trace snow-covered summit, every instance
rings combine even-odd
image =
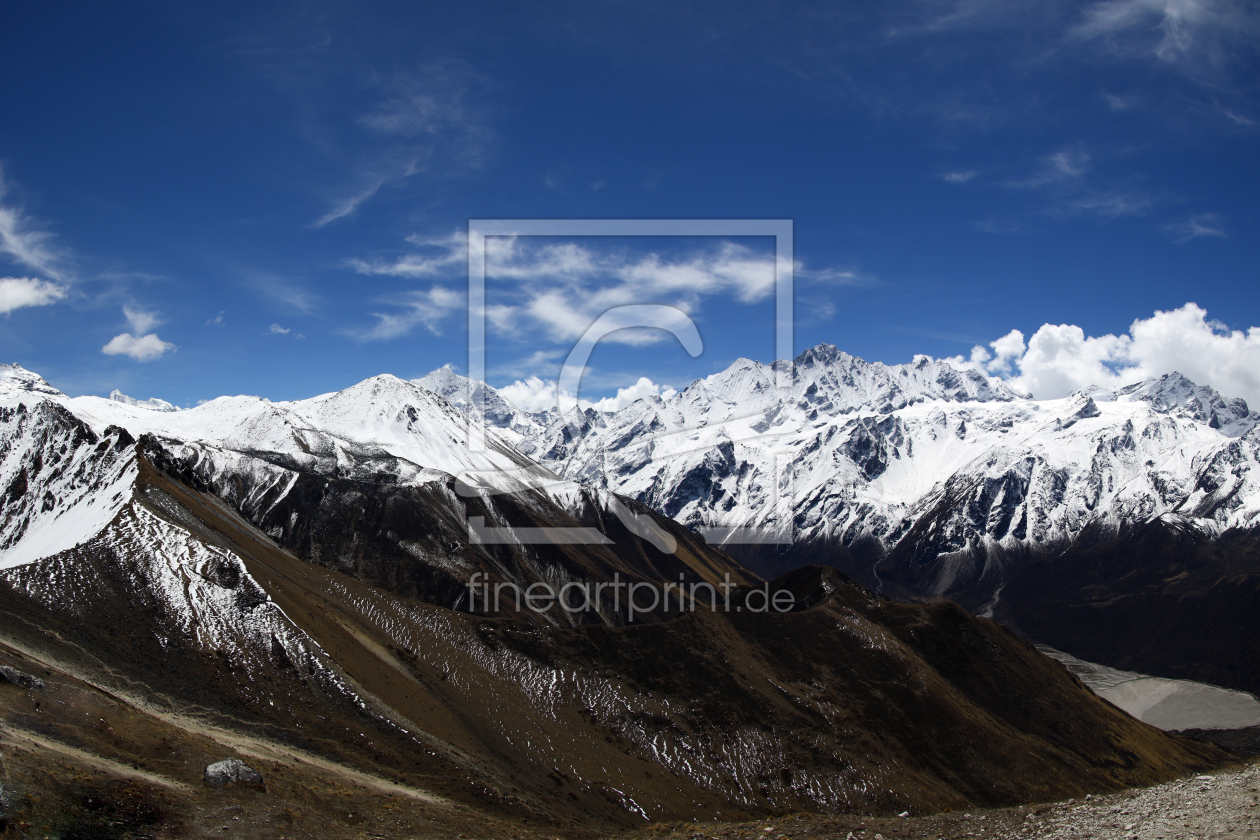
[[[54,388],[42,377],[15,364],[0,364],[0,397],[28,395],[38,395],[64,397],[61,391]]]
[[[1206,424],[1232,437],[1242,436],[1254,426],[1259,418],[1251,412],[1246,401],[1240,398],[1226,400],[1214,389],[1196,384],[1177,371],[1155,379],[1151,379],[1117,390],[1114,398],[1118,400],[1131,400],[1145,402],[1158,412],[1182,417]]]
[[[156,398],[141,400],[129,396],[114,388],[110,393],[108,399],[120,403],[156,411],[169,412],[180,411],[178,407],[166,401]]]

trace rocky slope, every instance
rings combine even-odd
[[[776,819],[708,828],[698,836],[722,840],[733,838],[765,837],[780,840],[814,837],[830,840],[905,838],[928,840],[964,837],[987,837],[1002,840],[1031,840],[1035,838],[1098,838],[1102,840],[1165,840],[1169,838],[1260,837],[1260,769],[1253,765],[1218,774],[1192,776],[1142,790],[1010,809],[980,810],[920,817],[909,813],[904,818],[880,819],[819,818],[797,815]],[[637,832],[623,837],[696,838],[695,826],[677,825],[667,831]]]

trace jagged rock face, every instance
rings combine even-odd
[[[1031,557],[1060,550],[1088,528],[1110,534],[1173,510],[1192,516],[1217,533],[1229,528],[1252,528],[1260,511],[1260,488],[1251,466],[1257,462],[1256,417],[1242,400],[1227,400],[1175,373],[1112,392],[1096,390],[1059,400],[1030,400],[997,380],[921,356],[909,365],[871,364],[822,344],[777,369],[744,359],[670,397],[643,399],[615,413],[587,412],[570,423],[556,416],[515,444],[561,476],[627,495],[696,529],[752,528],[783,541],[782,547],[722,545],[764,575],[807,561],[835,562],[865,584],[892,593],[948,595],[978,608]]]
[[[0,527],[0,568],[14,566],[73,547],[105,525],[128,499],[134,474],[134,440],[125,430],[110,425],[98,435],[86,423],[53,401],[39,398],[37,393],[25,393],[26,402],[11,393],[0,401],[0,481],[3,521]]]

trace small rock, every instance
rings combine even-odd
[[[231,783],[238,783],[256,785],[263,785],[263,777],[259,772],[249,767],[239,760],[234,758],[225,760],[206,766],[204,773],[204,780],[208,784],[217,788]]]
[[[7,683],[35,690],[44,690],[45,686],[42,680],[32,675],[27,674],[8,666],[0,666],[0,682]]]
[[[901,818],[905,818],[909,817],[909,813],[908,811],[904,811],[902,812],[897,815]]]

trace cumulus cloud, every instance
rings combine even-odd
[[[600,411],[610,412],[619,410],[641,399],[654,396],[658,396],[667,399],[677,393],[675,389],[655,383],[646,377],[640,377],[636,383],[626,388],[620,388],[615,396],[606,398],[594,403],[583,403],[584,407],[589,406],[593,407]]]
[[[269,328],[269,332],[273,334],[287,334],[291,332],[291,329],[283,327],[277,323],[273,323]]]
[[[64,287],[52,282],[31,278],[6,277],[0,279],[0,313],[6,314],[18,308],[47,305],[63,298],[66,292]]]
[[[155,313],[147,312],[129,307],[124,307],[124,312],[132,331],[115,336],[102,348],[102,352],[108,355],[125,355],[142,362],[154,360],[169,352],[177,350],[176,345],[162,340],[155,333],[149,332],[160,322]]]
[[[531,376],[496,390],[517,407],[528,412],[539,412],[557,407],[557,384],[555,380],[545,380],[535,376]]]
[[[1043,399],[1058,398],[1091,386],[1114,388],[1177,371],[1199,384],[1210,386],[1226,397],[1241,397],[1260,408],[1260,327],[1234,331],[1209,318],[1207,311],[1192,302],[1172,311],[1156,311],[1151,318],[1135,320],[1126,334],[1087,336],[1079,326],[1044,324],[1026,341],[1017,329],[984,347],[974,347],[969,357],[954,357],[950,363],[1007,379],[1013,387]]]
[[[514,405],[525,411],[537,412],[557,408],[557,381],[530,376],[496,390]],[[646,377],[641,377],[631,386],[618,389],[616,395],[596,401],[580,400],[579,404],[583,409],[592,408],[602,412],[617,411],[640,399],[653,396],[670,398],[677,392],[672,388],[655,383]]]

